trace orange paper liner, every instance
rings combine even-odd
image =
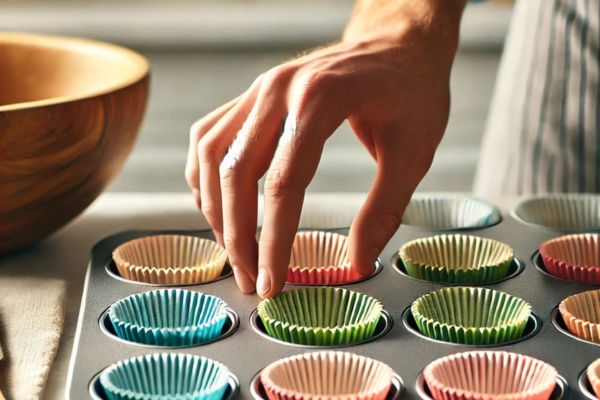
[[[548,364],[529,356],[501,351],[479,351],[460,353],[444,357],[434,361],[425,368],[423,375],[434,400],[540,400],[548,400],[556,384],[557,372],[555,368]]]
[[[213,241],[193,236],[171,235],[158,235],[133,240],[125,243],[115,249],[113,253],[113,258],[120,274],[124,278],[129,280],[147,283],[167,285],[172,284],[191,284],[212,281],[220,276],[227,258],[226,250]]]
[[[363,277],[351,268],[348,254],[347,237],[336,233],[320,231],[302,231],[297,233],[292,248],[287,278],[287,283],[323,285],[332,285],[343,284]]]
[[[597,359],[588,366],[587,371],[587,377],[593,390],[596,395],[596,397],[600,398],[600,359]]]
[[[385,400],[391,385],[393,371],[388,365],[370,358],[346,352],[324,351],[323,352],[307,353],[286,358],[276,361],[268,366],[261,372],[260,379],[269,399],[276,400]]]
[[[562,279],[589,284],[600,284],[600,235],[596,234],[579,234],[563,236],[544,242],[540,247],[540,256],[542,257],[546,270],[551,274]]]
[[[589,341],[600,344],[600,290],[593,290],[570,296],[562,301],[559,305],[559,310],[568,329],[571,333],[580,338]]]

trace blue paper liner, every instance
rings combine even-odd
[[[226,309],[227,305],[223,300],[217,297],[198,292],[180,289],[160,289],[130,296],[112,305],[109,310],[109,317],[118,337],[132,342],[151,345],[167,346],[178,346],[195,345],[210,341],[219,336],[227,319]]]
[[[172,353],[160,353],[131,358],[117,363],[104,370],[100,376],[100,382],[109,400],[174,400],[221,400],[228,386],[229,369],[220,363],[211,359],[190,354]]]

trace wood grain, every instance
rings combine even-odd
[[[138,54],[115,46],[89,41],[33,35],[0,34],[0,106],[0,253],[15,250],[36,242],[55,231],[83,211],[102,191],[119,170],[133,146],[142,121],[148,96],[149,68],[147,61]]]

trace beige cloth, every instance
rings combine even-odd
[[[4,356],[0,363],[0,389],[7,400],[36,400],[41,398],[46,381],[58,349],[64,323],[65,284],[62,280],[21,277],[2,277],[0,269],[0,340]]]

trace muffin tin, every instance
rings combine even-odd
[[[262,398],[261,389],[254,378],[267,365],[282,358],[319,349],[279,342],[260,333],[260,321],[253,316],[260,299],[257,295],[245,295],[238,290],[229,268],[225,268],[220,280],[199,285],[191,285],[184,288],[217,296],[223,299],[232,311],[221,336],[218,340],[199,346],[173,349],[131,344],[117,339],[106,330],[106,310],[114,303],[132,294],[148,291],[157,287],[125,281],[114,276],[111,254],[117,246],[135,238],[165,233],[177,233],[213,239],[211,231],[179,232],[134,231],[121,233],[102,240],[92,249],[69,374],[67,392],[70,400],[92,398],[100,371],[119,361],[137,356],[159,352],[177,352],[204,356],[223,363],[232,373],[230,379],[231,387],[224,397],[229,400],[235,397],[241,399]],[[492,348],[530,355],[554,366],[561,377],[551,399],[583,399],[587,396],[579,387],[580,374],[591,362],[600,357],[600,349],[594,344],[573,338],[559,330],[561,323],[552,321],[553,312],[561,301],[571,295],[594,289],[592,285],[564,281],[545,274],[535,267],[532,258],[541,243],[572,231],[551,230],[525,224],[506,216],[499,224],[484,229],[470,231],[469,234],[497,240],[507,244],[514,250],[518,272],[510,274],[509,278],[486,286],[518,297],[530,303],[536,315],[528,324],[524,337],[519,340]],[[366,280],[341,286],[372,296],[381,302],[387,314],[376,330],[374,340],[346,347],[342,350],[370,357],[388,364],[397,374],[387,399],[420,399],[423,395],[423,385],[418,383],[418,378],[428,364],[441,357],[463,351],[473,350],[474,346],[450,344],[426,339],[412,332],[409,321],[403,323],[403,314],[418,297],[450,285],[417,280],[400,274],[392,261],[399,248],[408,241],[441,233],[440,231],[402,226],[383,251],[380,257],[383,268],[379,273]],[[329,230],[347,235],[348,229]],[[286,291],[299,286],[286,285]]]

